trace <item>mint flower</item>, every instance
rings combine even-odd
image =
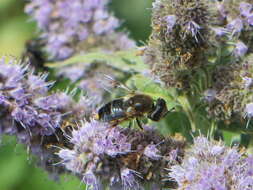
[[[236,45],[232,55],[237,54],[237,56],[243,56],[241,57],[235,57],[231,59],[231,61],[226,64],[222,65],[217,65],[216,69],[212,72],[212,80],[214,81],[212,85],[212,89],[216,91],[215,97],[210,100],[212,101],[207,101],[208,105],[207,110],[211,117],[217,120],[221,120],[225,121],[234,122],[239,120],[243,121],[245,117],[246,107],[248,104],[252,103],[253,99],[252,88],[253,71],[252,62],[252,54],[250,54],[246,45],[239,41]]]
[[[13,135],[17,137],[18,142],[23,143],[31,153],[36,154],[40,159],[41,165],[51,172],[55,171],[56,173],[64,171],[62,168],[55,168],[52,164],[58,161],[58,157],[54,154],[55,148],[51,145],[59,145],[66,141],[66,132],[64,126],[66,122],[73,123],[88,116],[91,112],[90,103],[86,100],[82,100],[77,103],[73,101],[72,97],[63,92],[51,93],[49,91],[53,83],[47,82],[46,81],[47,74],[35,75],[32,69],[25,63],[19,62],[11,58],[8,59],[3,57],[0,61],[0,135]]]
[[[245,113],[248,118],[252,118],[253,116],[253,103],[250,103],[246,105],[245,109]]]
[[[219,14],[222,14],[224,17],[224,21],[228,23],[227,26],[227,28],[233,33],[231,34],[237,36],[244,35],[246,35],[241,32],[245,32],[252,31],[251,24],[252,26],[252,18],[251,18],[253,13],[252,11],[252,7],[253,5],[251,1],[246,1],[248,0],[242,1],[238,1],[226,0],[228,1],[223,1],[219,3],[222,8],[222,12]]]
[[[237,19],[232,20],[227,26],[228,29],[232,31],[232,34],[239,33],[243,30],[244,26],[243,25],[243,21],[239,18],[235,18]]]
[[[221,142],[210,141],[204,137],[198,137],[194,139],[194,143],[190,149],[186,150],[185,156],[182,162],[182,164],[173,166],[172,167],[169,174],[170,179],[174,179],[178,184],[178,190],[182,190],[186,189],[191,190],[201,189],[210,190],[226,190],[230,189],[243,190],[249,190],[253,188],[253,166],[252,168],[253,157],[244,155],[235,147],[231,148],[227,147]]]
[[[253,8],[252,4],[244,2],[241,2],[239,8],[241,15],[246,17],[249,16],[252,10],[252,6]]]
[[[87,51],[85,47],[93,46],[94,43],[99,44],[113,43],[109,36],[112,35],[117,38],[116,43],[121,44],[127,41],[123,46],[131,46],[135,43],[126,37],[127,35],[123,33],[115,33],[115,29],[120,26],[119,20],[109,13],[107,6],[109,2],[108,0],[75,0],[71,1],[65,0],[47,0],[42,2],[37,0],[32,0],[25,6],[25,12],[31,16],[37,22],[38,26],[41,31],[41,36],[46,42],[46,49],[53,59],[65,59],[77,52]]]
[[[81,177],[84,182],[92,189],[103,189],[103,186],[108,187],[111,189],[137,189],[142,189],[149,186],[151,187],[155,184],[159,184],[160,188],[164,185],[162,181],[164,177],[164,167],[170,168],[174,162],[178,162],[183,154],[184,143],[168,138],[164,138],[151,128],[147,128],[143,131],[138,131],[131,129],[116,127],[113,128],[107,124],[94,121],[89,122],[91,123],[85,122],[78,129],[73,131],[70,141],[73,145],[73,149],[61,149],[58,154],[62,161],[62,165],[75,174]]]
[[[234,52],[235,56],[240,57],[244,56],[247,52],[248,51],[248,47],[243,43],[244,42],[238,41],[235,46],[235,48]]]
[[[167,30],[168,32],[172,31],[172,30],[176,23],[176,16],[174,15],[169,15],[165,17],[165,19],[167,23]]]
[[[205,50],[213,43],[214,37],[213,28],[218,27],[214,23],[218,10],[213,11],[214,2],[202,0],[193,0],[189,1],[183,0],[158,0],[153,3],[152,14],[152,32],[150,40],[144,50],[144,62],[150,65],[154,75],[160,78],[161,81],[165,83],[166,86],[175,87],[181,89],[189,88],[190,83],[191,73],[197,68],[202,66],[208,62],[205,56],[208,52]]]

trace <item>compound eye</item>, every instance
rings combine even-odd
[[[166,103],[164,99],[160,98],[157,100],[157,105],[166,107]]]
[[[135,105],[134,106],[136,111],[141,111],[142,109],[142,104],[140,103],[135,103]]]

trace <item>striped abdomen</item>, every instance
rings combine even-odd
[[[101,107],[98,111],[98,116],[100,121],[107,122],[118,120],[124,119],[126,116],[126,115],[123,104],[124,99],[116,99],[108,103]]]

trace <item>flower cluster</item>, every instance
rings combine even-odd
[[[231,65],[235,62],[239,62],[249,51],[252,45],[252,2],[248,1],[235,1],[231,0],[219,1],[193,0],[158,0],[153,3],[152,22],[153,31],[150,40],[144,50],[144,61],[151,66],[153,74],[159,77],[167,86],[185,90],[192,86],[192,84],[196,82],[199,71],[208,69],[212,73],[211,69],[216,68],[213,75],[217,75],[218,68],[214,67],[214,63],[223,68],[225,62],[220,62],[219,57],[224,56],[219,54],[219,51],[225,49],[233,49],[233,51],[223,59]],[[211,84],[207,87],[214,88]],[[219,91],[218,88],[213,90]],[[229,62],[227,56],[230,57]]]
[[[216,120],[225,120],[229,123],[234,122],[230,119],[237,120],[241,120],[245,115],[250,116],[247,105],[253,102],[251,90],[252,86],[252,54],[251,50],[253,37],[252,32],[252,24],[253,6],[252,1],[235,1],[231,0],[219,1],[193,0],[158,0],[153,3],[152,25],[153,31],[148,44],[144,49],[144,61],[151,66],[152,72],[156,76],[169,87],[175,87],[178,89],[188,90],[189,94],[199,93],[204,94],[204,98],[207,103],[207,111],[209,116]],[[202,79],[200,75],[206,75]]]
[[[132,129],[116,127],[112,128],[109,124],[92,121],[83,123],[78,130],[74,130],[70,142],[73,143],[73,149],[61,149],[58,154],[61,158],[64,166],[75,174],[81,177],[82,180],[93,189],[103,189],[103,186],[110,187],[110,189],[144,189],[145,186],[148,190],[156,185],[157,185],[159,189],[164,185],[170,185],[175,188],[175,184],[171,182],[164,184],[162,181],[166,175],[164,168],[169,168],[174,164],[179,162],[183,154],[184,143],[181,141],[176,141],[170,138],[165,138],[160,135],[152,128],[147,128],[143,131],[137,131]]]
[[[247,80],[245,73],[247,69],[250,65],[247,64],[243,65],[233,65],[221,66],[217,68],[214,72],[213,77],[214,83],[212,89],[208,89],[206,92],[211,90],[213,93],[209,99],[207,109],[206,109],[210,117],[214,118],[217,120],[224,120],[232,122],[243,117],[244,117],[244,110],[247,103],[250,100],[248,96],[250,92],[250,88],[247,88],[249,82]],[[246,77],[245,79],[244,81],[244,77]]]
[[[26,6],[25,11],[33,17],[42,32],[41,36],[46,42],[46,49],[54,59],[65,59],[77,52],[85,51],[90,48],[95,48],[96,44],[103,46],[102,43],[107,48],[110,43],[117,42],[113,49],[120,48],[134,47],[134,42],[128,39],[127,35],[123,33],[117,33],[113,31],[120,26],[119,20],[109,13],[107,8],[108,0],[75,0],[71,1],[65,0],[48,0],[44,1],[32,0]]]
[[[228,21],[227,23],[227,27],[228,29],[233,31],[232,35],[233,34],[237,35],[236,34],[241,32],[248,29],[246,28],[253,24],[252,21],[252,2],[249,0],[236,1],[230,0],[226,0],[221,3],[220,3],[218,7],[220,14],[220,16],[224,19]]]
[[[253,13],[253,4],[249,1],[231,1],[227,0],[219,4],[219,9],[221,17],[226,24],[227,22],[226,28],[230,33],[230,37],[222,40],[225,45],[220,47],[226,49],[229,45],[232,50],[228,51],[230,53],[223,55],[221,52],[221,60],[216,62],[216,67],[211,73],[212,84],[209,90],[216,91],[211,100],[207,108],[208,114],[217,120],[231,120],[231,118],[238,120],[246,115],[251,117],[247,108],[247,104],[250,104],[253,100],[251,89],[252,87],[252,54],[250,49],[252,48],[252,24],[250,20]]]
[[[62,92],[49,94],[49,88],[54,83],[46,82],[46,74],[36,75],[30,70],[28,65],[24,63],[21,63],[11,58],[8,61],[7,58],[2,58],[0,62],[0,134],[15,135],[20,143],[25,144],[30,151],[40,157],[43,165],[44,164],[50,168],[53,167],[51,162],[55,162],[54,149],[48,145],[61,144],[66,140],[64,129],[62,128],[66,122],[70,123],[84,118],[90,111],[89,105],[87,101],[81,101],[77,103],[73,101],[72,97]]]
[[[186,190],[184,189],[193,190],[199,189],[212,190],[225,190],[229,189],[244,190],[249,190],[253,188],[253,157],[247,157],[241,153],[239,151],[237,148],[229,148],[220,142],[210,141],[204,137],[199,137],[194,139],[194,145],[188,150],[186,150],[184,158],[181,165],[176,165],[171,168],[169,175],[170,179],[174,179],[178,184],[178,190]]]
[[[183,88],[188,87],[188,81],[191,74],[191,70],[206,64],[208,59],[205,55],[209,53],[211,46],[211,42],[213,39],[214,33],[211,28],[215,26],[214,20],[217,16],[217,10],[216,12],[211,9],[213,2],[202,0],[158,0],[153,3],[152,25],[153,31],[150,40],[144,51],[144,61],[150,65],[155,75],[159,76],[164,83],[168,86]]]

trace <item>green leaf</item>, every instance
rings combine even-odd
[[[196,115],[193,111],[193,109],[188,98],[184,95],[183,97],[182,95],[178,97],[178,101],[179,101],[182,107],[188,118],[191,125],[192,131],[195,132],[197,127],[196,120]]]
[[[66,60],[60,62],[48,63],[45,65],[51,68],[57,68],[65,66],[67,66],[78,63],[88,64],[95,61],[103,61],[115,67],[117,67],[124,71],[134,71],[141,72],[149,67],[143,62],[143,61],[141,57],[136,55],[137,53],[137,49],[131,49],[133,50],[124,51],[120,51],[112,53],[98,52],[94,52],[81,55],[76,55]]]
[[[160,127],[161,129],[162,134],[166,134],[168,133],[172,135],[175,135],[176,133],[180,133],[190,142],[192,141],[192,137],[191,128],[189,121],[185,113],[181,112],[173,112],[169,113],[165,120],[166,124],[165,125],[162,121],[161,123],[162,127]]]
[[[227,131],[223,131],[224,141],[227,146],[229,146],[235,141],[241,142],[240,141],[240,134],[235,133]]]
[[[85,189],[85,184],[81,183],[77,177],[71,176],[68,174],[61,175],[59,180],[57,182],[50,178],[50,174],[41,168],[38,168],[36,165],[35,157],[28,155],[24,145],[17,144],[15,137],[4,136],[3,141],[0,145],[0,166],[1,170],[0,177],[0,190],[9,190],[14,189],[25,190],[31,189],[42,190],[49,189],[58,190],[62,190]],[[52,177],[54,176],[54,173],[51,173]]]
[[[221,54],[222,57],[226,57],[231,56],[231,55],[235,48],[235,44],[230,44],[226,46],[222,49]]]

